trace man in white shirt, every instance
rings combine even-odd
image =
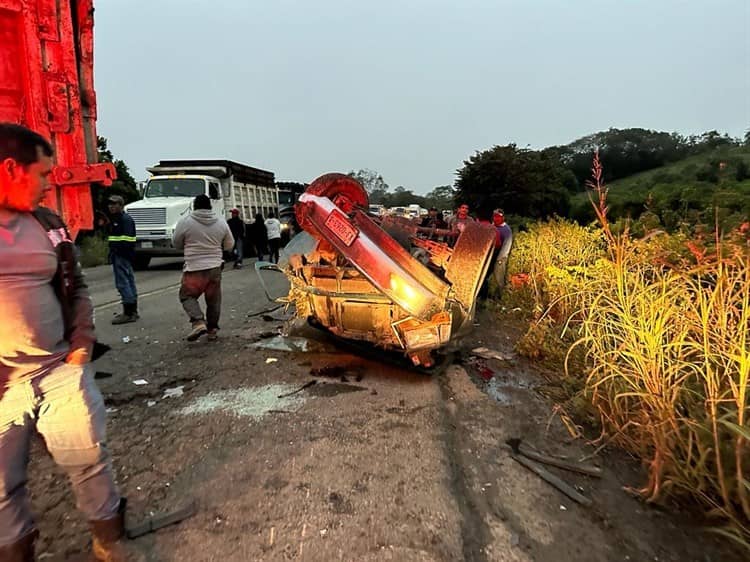
[[[268,217],[265,221],[265,225],[267,232],[270,254],[269,260],[277,264],[279,260],[279,250],[281,242],[281,224],[279,220],[275,218],[273,211],[270,211]]]

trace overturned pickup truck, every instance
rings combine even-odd
[[[469,222],[462,232],[437,231],[438,241],[434,240],[436,232],[416,226],[406,219],[369,216],[367,191],[355,180],[343,174],[331,173],[317,178],[300,197],[295,209],[297,221],[303,229],[286,247],[279,265],[291,282],[288,300],[296,306],[296,314],[342,338],[368,342],[384,349],[403,352],[416,366],[431,367],[435,362],[434,352],[472,328],[477,294],[488,267],[495,239],[494,227]]]

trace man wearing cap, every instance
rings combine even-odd
[[[245,229],[245,224],[240,215],[239,209],[231,209],[231,217],[227,222],[229,225],[235,244],[233,251],[235,258],[234,269],[240,269],[243,265],[244,241],[246,232]]]
[[[134,322],[139,318],[137,300],[137,293],[133,265],[135,254],[136,234],[134,221],[124,210],[124,199],[118,195],[111,195],[108,199],[108,210],[110,217],[108,228],[109,258],[113,268],[115,285],[121,297],[123,311],[114,317],[112,321],[115,325]]]

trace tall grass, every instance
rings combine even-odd
[[[615,443],[645,460],[649,479],[639,491],[648,501],[659,501],[667,497],[691,498],[709,513],[732,521],[736,536],[750,537],[750,396],[750,251],[746,240],[735,236],[691,237],[653,233],[637,240],[626,230],[614,233],[607,221],[606,189],[601,183],[601,169],[595,165],[591,199],[601,227],[594,231],[561,220],[531,227],[515,248],[511,270],[528,272],[537,313],[535,325],[554,323],[559,332],[576,335],[568,349],[568,357],[584,352],[584,395],[596,409],[601,423],[602,438]]]
[[[529,225],[527,230],[515,236],[513,257],[509,265],[509,274],[522,273],[528,274],[528,286],[536,306],[536,316],[537,320],[542,314],[552,316],[556,319],[564,319],[571,315],[578,306],[576,293],[585,278],[591,275],[592,269],[602,265],[600,261],[603,256],[604,238],[600,230],[589,227],[583,227],[572,221],[557,218],[545,223],[537,223]]]
[[[635,253],[624,248],[611,269],[610,290],[597,290],[582,313],[581,336],[573,347],[584,346],[588,363],[585,391],[600,414],[603,432],[618,444],[648,461],[649,481],[640,492],[651,502],[671,493],[690,494],[712,510],[739,521],[750,519],[747,476],[750,465],[747,448],[749,403],[747,394],[750,359],[747,336],[750,325],[750,262],[745,254],[681,270],[655,266],[630,259]]]

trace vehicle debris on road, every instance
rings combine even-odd
[[[174,397],[181,397],[184,393],[184,384],[176,387],[165,389],[162,398],[163,399]]]
[[[180,509],[171,512],[155,515],[136,525],[127,527],[126,532],[129,539],[134,539],[149,533],[154,532],[162,528],[182,522],[184,520],[193,516],[197,513],[197,506],[195,501],[191,500],[188,505]]]
[[[532,449],[528,446],[519,438],[512,438],[505,441],[512,449],[515,454],[520,454],[532,460],[567,470],[598,478],[602,478],[602,469],[596,466],[587,464],[570,461],[541,453]]]
[[[531,451],[527,447],[521,448],[521,439],[517,438],[512,438],[505,441],[512,448],[511,458],[523,466],[536,474],[545,481],[574,501],[587,507],[592,505],[592,500],[582,494],[572,486],[559,477],[544,468],[540,463],[541,462],[562,468],[572,470],[573,463],[566,463],[566,467],[560,466],[561,460]],[[576,465],[576,472],[581,472],[581,468],[586,465]],[[545,460],[537,462],[531,458]],[[527,457],[527,454],[532,455]]]
[[[478,347],[471,350],[471,353],[479,357],[486,359],[496,359],[502,361],[509,361],[513,359],[513,354],[505,354],[501,352],[484,347]]]

